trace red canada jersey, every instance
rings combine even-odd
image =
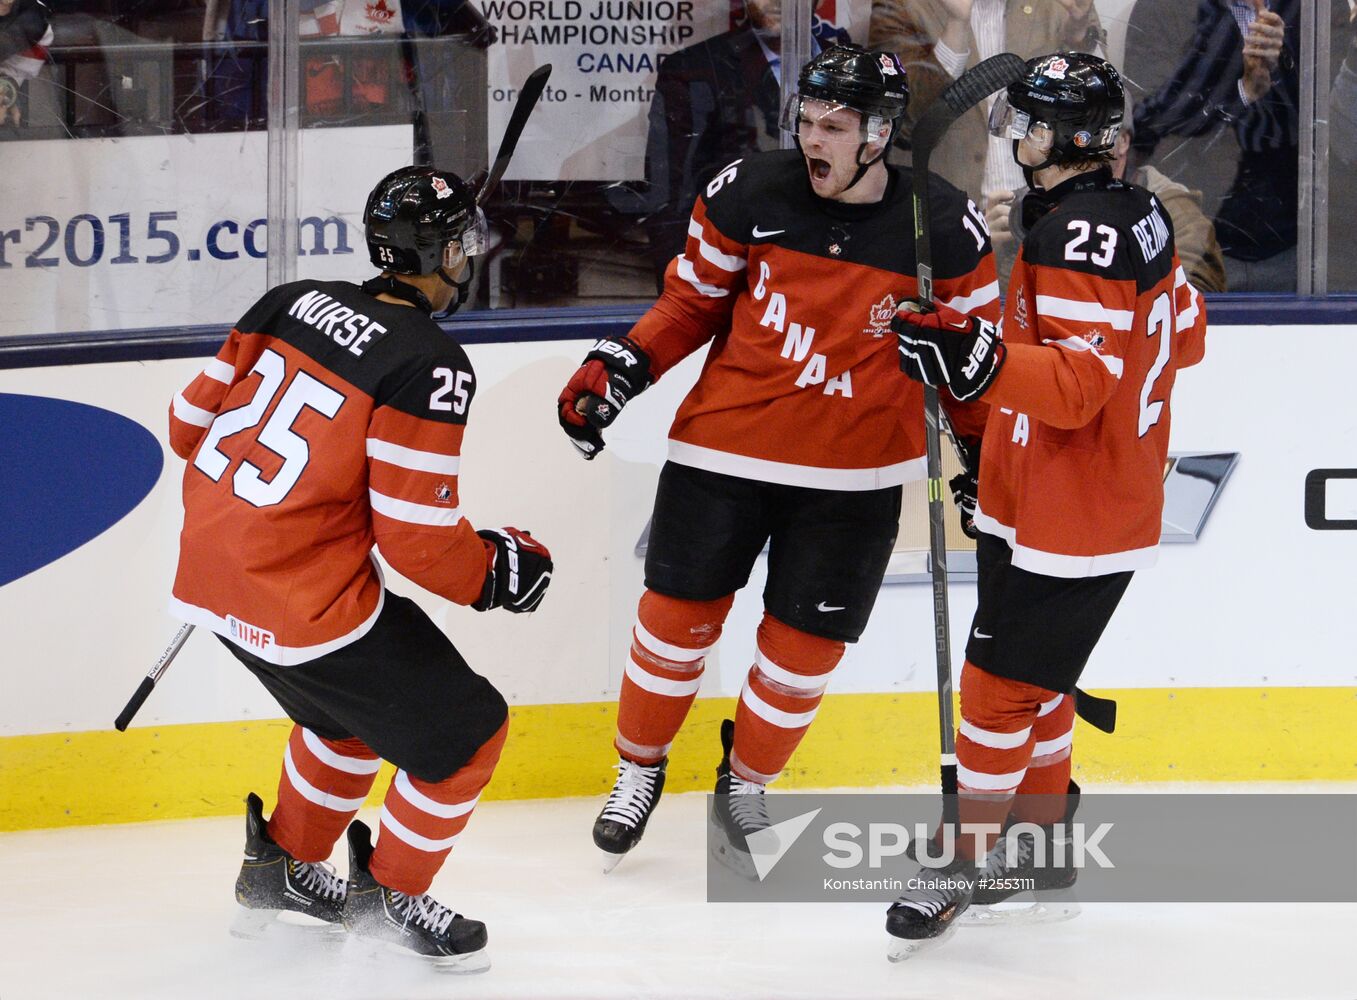
[[[170,445],[187,463],[183,483],[184,521],[171,612],[207,628],[265,660],[283,665],[305,662],[357,640],[370,629],[382,607],[384,589],[373,544],[399,572],[453,602],[468,604],[479,598],[492,553],[458,508],[459,453],[476,379],[461,347],[418,309],[378,301],[350,283],[303,281],[280,286],[266,294],[232,331],[216,357],[171,403]]]
[[[1084,577],[1137,569],[1154,563],[1161,529],[1163,483],[1171,422],[1170,401],[1177,371],[1200,361],[1205,353],[1205,303],[1188,281],[1175,251],[1170,217],[1152,195],[1101,170],[1053,189],[1057,205],[1034,225],[1023,244],[1011,278],[1002,331],[1009,352],[1002,371],[983,399],[991,405],[981,460],[976,527],[1004,539],[1012,546],[1014,566],[1057,577]]]
[[[889,326],[899,303],[917,294],[909,172],[892,167],[883,201],[859,206],[824,200],[812,194],[801,153],[788,150],[755,154],[730,164],[713,178],[693,208],[685,251],[668,264],[663,295],[630,332],[660,374],[710,340],[711,346],[698,381],[682,403],[671,428],[669,458],[677,463],[754,480],[823,489],[866,490],[892,486],[926,475],[922,388],[899,372],[897,341]],[[983,217],[962,192],[938,180],[931,193],[935,296],[953,308],[997,321],[999,312],[996,272]],[[943,394],[958,434],[979,436],[985,407],[962,405]]]

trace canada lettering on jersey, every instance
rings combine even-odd
[[[822,353],[810,353],[816,334],[816,328],[788,321],[786,296],[777,292],[766,293],[766,283],[761,280],[759,288],[755,292],[754,299],[761,299],[765,292],[768,296],[768,303],[760,320],[760,325],[786,335],[779,355],[798,364],[806,363],[794,383],[799,388],[823,385],[823,394],[831,396],[839,394],[847,398],[853,397],[851,371],[846,371],[831,378],[827,376],[828,358]]]
[[[1157,199],[1151,198],[1152,211],[1131,228],[1141,251],[1144,261],[1148,263],[1163,252],[1170,244],[1170,234],[1168,226],[1161,213]]]
[[[298,297],[288,311],[289,315],[306,323],[357,357],[362,357],[369,346],[382,338],[388,332],[386,327],[318,290],[311,290]]]

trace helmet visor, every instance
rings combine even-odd
[[[442,258],[442,267],[452,270],[458,269],[465,258],[472,257],[485,253],[488,248],[488,228],[484,214],[480,208],[476,207],[461,234],[448,241],[444,246]]]
[[[869,142],[885,142],[890,137],[891,121],[879,115],[867,114],[843,104],[805,97],[798,94],[789,98],[781,113],[780,127],[785,131],[796,135],[801,142],[818,141],[856,146]]]
[[[1012,106],[1009,102],[1007,93],[1000,93],[992,106],[989,118],[989,131],[991,135],[1003,139],[1020,140],[1028,135],[1033,124],[1029,113]]]

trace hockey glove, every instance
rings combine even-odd
[[[978,503],[978,476],[981,441],[958,442],[958,447],[963,463],[963,471],[949,480],[953,501],[959,512],[961,528],[967,537],[973,539],[978,538],[979,532],[975,526],[974,519]]]
[[[935,311],[921,312],[917,302],[907,301],[901,305],[891,326],[898,338],[901,370],[913,380],[936,386],[947,386],[957,400],[968,401],[981,397],[1000,372],[1006,353],[1000,330],[987,321],[943,307]]]
[[[548,549],[527,532],[511,527],[478,531],[478,535],[495,547],[495,557],[488,571],[481,595],[472,606],[475,610],[484,611],[501,607],[512,613],[532,612],[540,605],[551,579],[553,564]]]
[[[599,339],[558,398],[558,418],[564,431],[584,457],[591,460],[603,450],[604,444],[600,430],[609,426],[629,400],[642,391],[652,382],[649,356],[629,337]]]

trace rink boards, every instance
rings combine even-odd
[[[1212,328],[1206,363],[1180,375],[1174,401],[1173,452],[1238,452],[1239,460],[1195,542],[1163,546],[1158,566],[1138,575],[1084,675],[1087,689],[1117,695],[1122,710],[1116,736],[1080,731],[1076,775],[1087,781],[1352,780],[1357,771],[1357,670],[1350,654],[1351,568],[1357,555],[1357,449],[1344,367],[1314,360],[1345,357],[1353,326]],[[249,789],[271,796],[287,725],[263,690],[208,635],[194,635],[127,735],[112,732],[111,720],[177,627],[164,608],[175,565],[182,463],[168,450],[164,432],[168,400],[202,367],[203,359],[2,371],[0,385],[8,410],[43,416],[9,432],[28,459],[0,490],[10,540],[0,560],[0,614],[6,633],[5,696],[0,705],[0,829],[234,813]],[[529,528],[551,546],[558,565],[549,598],[533,616],[481,615],[425,596],[392,573],[391,588],[419,599],[476,668],[496,682],[514,707],[511,740],[488,796],[510,798],[594,793],[609,785],[614,707],[641,585],[642,545],[669,418],[698,368],[694,357],[630,406],[595,463],[581,462],[556,427],[552,402],[587,345],[567,341],[471,346],[479,381],[462,467],[462,508],[479,528],[509,523]],[[937,735],[929,587],[900,582],[884,587],[867,632],[836,672],[824,705],[785,782],[802,787],[923,783],[936,771]],[[752,657],[763,565],[734,609],[670,768],[673,789],[707,787],[716,758],[715,722],[730,712]],[[958,647],[974,607],[974,584],[958,581],[951,590],[952,632]],[[37,488],[49,464],[70,482],[58,492]]]

